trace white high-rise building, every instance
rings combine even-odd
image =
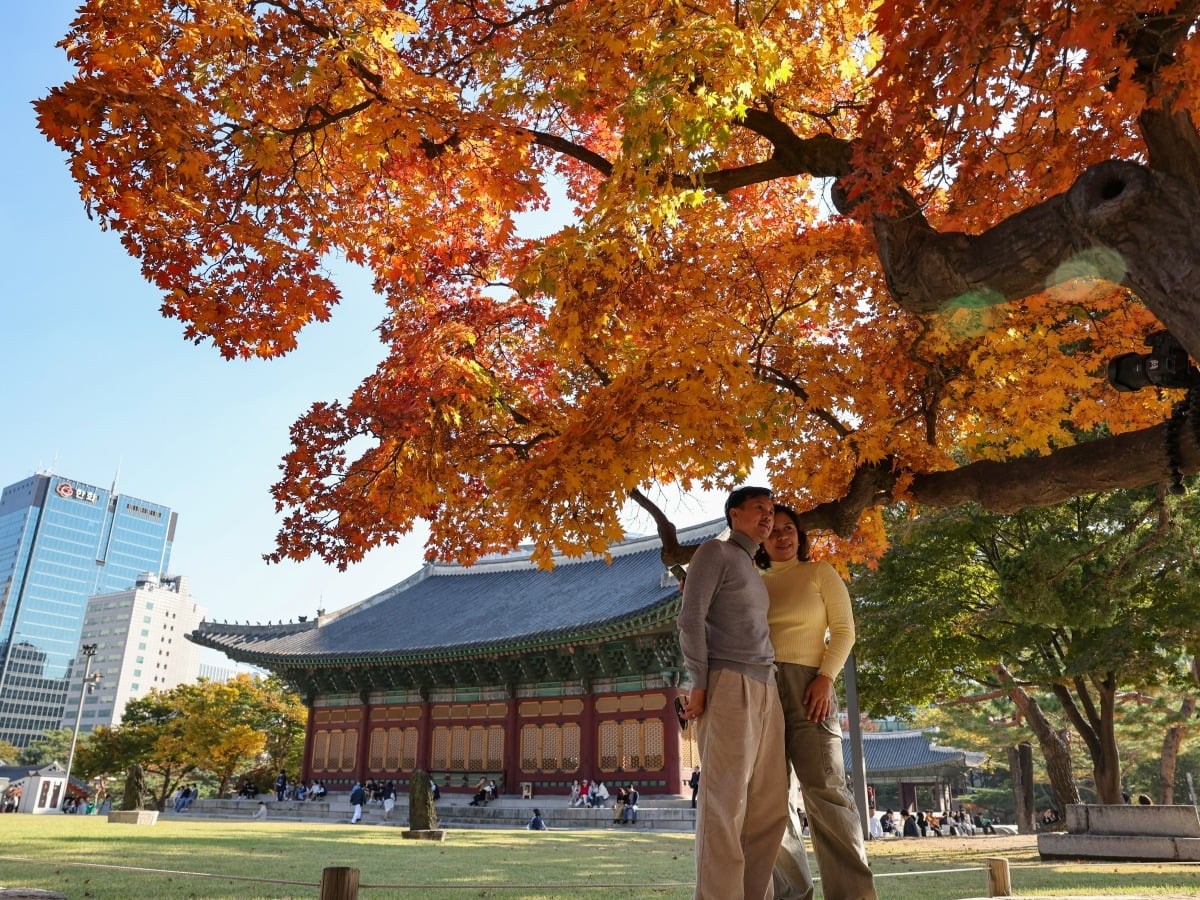
[[[81,651],[76,657],[81,663],[87,658],[82,647],[95,644],[91,673],[101,675],[92,693],[85,695],[79,731],[87,734],[99,725],[120,725],[126,702],[146,695],[152,689],[167,690],[180,684],[196,682],[199,671],[200,648],[184,637],[198,627],[208,610],[193,601],[184,576],[157,576],[148,573],[139,576],[133,589],[89,597],[80,640]],[[70,672],[68,694],[61,727],[72,728],[78,711],[83,670]]]

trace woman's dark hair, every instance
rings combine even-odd
[[[809,548],[807,534],[801,526],[798,514],[791,508],[785,505],[777,503],[774,506],[774,513],[785,513],[792,521],[796,528],[798,537],[797,544],[797,560],[802,561],[809,561]],[[760,546],[755,555],[754,560],[758,567],[765,570],[770,568],[771,560],[764,547]]]

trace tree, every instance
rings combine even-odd
[[[1122,690],[1165,684],[1180,674],[1173,661],[1183,649],[1194,652],[1194,622],[1200,613],[1196,500],[1172,501],[1162,492],[1144,490],[1078,498],[1066,504],[1000,518],[968,509],[920,516],[906,524],[875,573],[857,579],[864,679],[892,698],[953,688],[955,679],[1002,689],[1017,703],[1014,688],[1040,687],[1056,697],[1064,718],[1087,749],[1100,802],[1121,803],[1122,784],[1116,726]],[[1046,751],[1048,726],[1041,710],[1032,715],[1036,699],[1026,694],[1022,709]],[[1056,800],[1068,790],[1056,783]],[[1048,755],[1053,777],[1057,760]]]
[[[89,214],[118,233],[191,341],[210,341],[227,357],[272,357],[292,350],[302,327],[328,318],[342,295],[321,267],[331,257],[368,267],[389,308],[379,330],[387,355],[347,401],[318,402],[296,424],[274,497],[286,516],[272,559],[318,555],[343,567],[427,519],[430,553],[464,561],[532,539],[539,553],[602,551],[623,533],[618,515],[630,496],[652,507],[647,487],[729,485],[763,460],[775,485],[809,511],[805,526],[829,529],[866,551],[883,535],[872,508],[901,500],[939,507],[971,502],[1001,513],[1101,490],[1144,485],[1200,467],[1197,429],[1163,424],[1175,395],[1155,389],[1120,395],[1104,384],[1106,362],[1163,327],[1200,357],[1200,286],[1191,269],[1200,243],[1200,139],[1191,117],[1200,92],[1199,0],[1035,0],[728,3],[406,0],[148,2],[88,0],[62,43],[77,75],[35,103],[43,133],[65,151]]]
[[[128,704],[119,728],[98,727],[79,754],[80,770],[89,776],[116,775],[139,763],[147,774],[161,778],[157,790],[149,789],[159,810],[178,785],[208,772],[217,782],[217,796],[226,796],[232,780],[240,773],[258,766],[264,753],[273,772],[285,767],[297,771],[303,748],[306,711],[298,696],[276,677],[258,678],[242,673],[223,683],[201,679],[195,684],[181,684],[165,692],[155,691]]]
[[[299,772],[302,762],[308,712],[299,695],[275,674],[261,679],[240,675],[236,679],[243,690],[253,691],[254,695],[248,721],[265,737],[264,752],[267,758],[268,772],[284,771],[294,773]]]
[[[266,746],[266,736],[252,724],[253,694],[243,688],[253,680],[247,675],[240,675],[228,682],[219,682],[202,679],[197,684],[181,685],[171,690],[182,722],[178,737],[179,742],[191,750],[198,768],[209,771],[219,780],[218,796],[225,796],[230,781],[239,770],[251,764]]]
[[[148,695],[127,702],[119,728],[99,726],[80,746],[77,752],[77,765],[82,777],[113,776],[127,774],[135,767],[140,767],[145,791],[150,794],[155,809],[162,811],[168,798],[178,786],[191,777],[199,766],[195,749],[184,737],[184,722],[175,698],[179,687],[166,692],[152,689]],[[157,790],[147,779],[147,775],[158,778]]]
[[[18,751],[15,761],[18,765],[39,766],[54,762],[65,765],[68,758],[73,732],[70,728],[46,730],[25,748]]]

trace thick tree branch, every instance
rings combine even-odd
[[[1080,494],[1139,487],[1170,479],[1166,449],[1167,428],[1165,424],[1070,446],[1039,457],[1026,457],[1005,461],[980,461],[953,470],[915,475],[905,497],[921,505],[946,508],[973,502],[995,513],[1011,513],[1026,507],[1040,507],[1062,502]],[[831,532],[845,538],[852,534],[862,513],[871,507],[891,505],[901,499],[893,493],[900,476],[888,462],[860,467],[843,497],[799,514],[802,529]],[[667,565],[688,563],[695,547],[679,545],[674,525],[654,503],[637,491],[630,496],[652,515],[663,543],[662,558]],[[1200,445],[1192,428],[1182,428],[1179,437],[1179,454],[1184,475],[1200,471]]]
[[[1093,274],[1130,287],[1196,358],[1200,353],[1200,256],[1200,221],[1193,212],[1200,207],[1200,194],[1187,181],[1130,163],[1113,160],[1087,169],[1068,191],[1018,213],[979,235],[936,231],[915,208],[904,217],[876,217],[874,223],[881,259],[892,295],[903,308],[922,315],[965,302],[1002,302],[1036,294],[1069,276]]]

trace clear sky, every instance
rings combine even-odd
[[[193,594],[215,620],[268,622],[336,609],[365,598],[413,574],[422,564],[424,533],[413,533],[394,548],[376,551],[344,574],[318,561],[267,566],[261,555],[272,550],[279,523],[269,492],[288,444],[288,426],[314,402],[345,398],[384,355],[373,329],[382,316],[383,304],[361,271],[338,270],[344,298],[332,321],[304,332],[298,352],[278,361],[225,362],[210,345],[194,346],[182,338],[182,323],[160,316],[158,292],[141,279],[136,261],[126,255],[115,237],[88,221],[62,154],[39,134],[30,102],[72,75],[62,51],[55,46],[68,29],[76,4],[59,0],[7,4],[0,34],[0,120],[6,124],[0,155],[4,194],[0,207],[0,399],[0,487],[45,470],[107,488],[118,475],[120,492],[171,506],[180,515],[171,564],[172,574],[188,576]],[[720,516],[720,498],[683,498],[670,512],[680,526]],[[629,514],[628,528],[645,532],[654,528],[647,517]]]

